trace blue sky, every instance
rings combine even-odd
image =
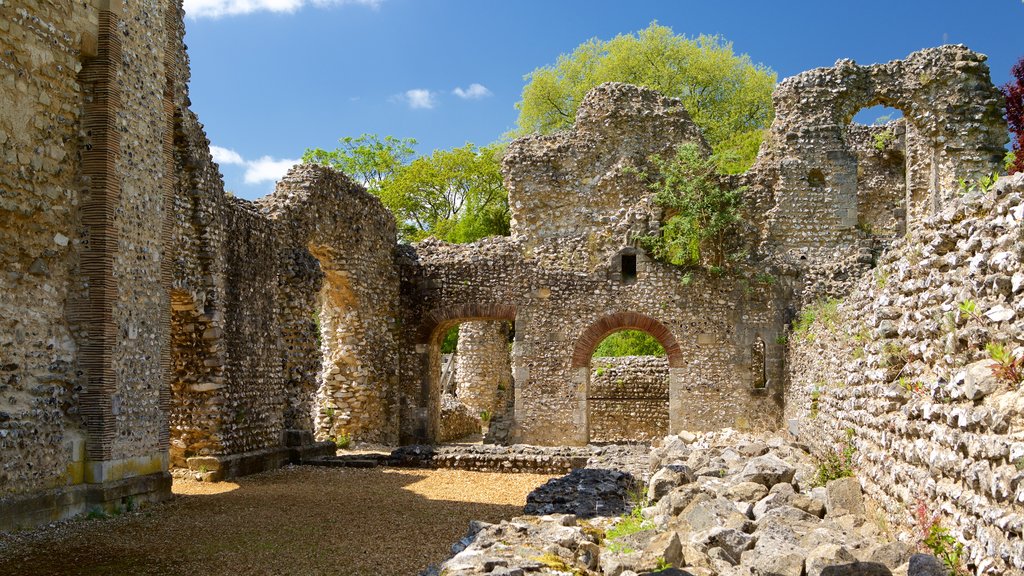
[[[192,64],[191,106],[206,126],[229,191],[252,199],[272,191],[273,183],[307,147],[334,148],[339,137],[371,133],[418,139],[417,153],[426,154],[435,149],[493,142],[514,125],[524,75],[593,37],[605,39],[642,29],[655,20],[684,35],[720,34],[753,59],[776,70],[780,79],[848,57],[865,64],[901,58],[916,50],[946,43],[962,43],[988,56],[994,82],[1006,83],[1012,63],[1024,53],[1022,0],[859,1],[855,2],[734,0],[730,2],[566,0],[186,0],[186,39]]]

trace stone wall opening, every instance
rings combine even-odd
[[[498,368],[487,368],[487,393],[476,394],[476,389],[484,387],[470,384],[462,390],[475,407],[460,409],[480,421],[480,413],[490,405],[505,412],[502,417],[511,429],[513,419],[512,410],[506,407],[514,404],[514,387],[511,374],[511,343],[515,318],[515,307],[505,305],[481,305],[469,304],[436,311],[430,315],[432,321],[423,351],[426,357],[422,365],[425,372],[422,377],[419,402],[420,440],[432,443],[454,440],[455,430],[446,430],[443,421],[442,347],[446,337],[453,328],[459,328],[459,341],[468,358],[463,367],[464,378],[468,383],[481,376],[483,361],[493,362],[499,355]],[[507,394],[498,394],[497,385],[507,377]],[[455,372],[452,377],[457,377],[457,355],[452,367]],[[460,388],[456,380],[454,387],[457,396]],[[491,410],[488,416],[492,417],[498,412]],[[495,394],[489,394],[492,383]]]
[[[906,229],[906,202],[922,202],[923,198],[908,199],[907,152],[909,148],[907,123],[901,110],[882,104],[876,104],[861,109],[854,115],[846,130],[846,142],[856,159],[856,228],[863,236],[891,238],[904,235]]]
[[[171,388],[171,404],[168,420],[170,435],[169,451],[171,467],[188,467],[187,459],[196,456],[206,456],[221,453],[220,414],[224,399],[219,392],[224,386],[223,363],[217,360],[217,329],[212,326],[210,317],[199,311],[194,298],[183,290],[172,290],[170,294]]]
[[[665,349],[655,338],[646,332],[635,330],[620,330],[605,337],[595,350],[592,359],[587,389],[588,423],[588,436],[591,443],[606,443],[648,441],[663,437],[669,433],[669,369]]]
[[[664,324],[643,314],[624,312],[604,317],[587,328],[577,341],[572,358],[580,399],[576,423],[586,431],[587,442],[643,442],[662,436],[678,428],[678,422],[674,422],[674,399],[681,391],[683,356],[676,338]],[[602,343],[611,335],[628,331],[643,333],[660,346],[664,356],[641,356],[626,360],[610,361],[603,359],[595,363],[594,355]]]
[[[506,443],[514,414],[514,391],[511,364],[511,349],[515,333],[507,321],[468,321],[448,330],[441,342],[442,353],[440,383],[442,394],[439,441],[445,442],[483,435],[483,441],[490,443]]]

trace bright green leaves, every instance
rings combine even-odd
[[[746,170],[753,162],[763,135],[773,116],[771,97],[777,75],[767,67],[753,64],[748,55],[735,55],[731,44],[720,37],[703,35],[693,39],[674,34],[670,28],[653,24],[635,34],[620,35],[608,41],[592,39],[580,45],[569,55],[560,55],[555,64],[538,68],[526,76],[527,82],[517,107],[520,113],[514,135],[523,135],[535,132],[548,133],[569,127],[573,124],[578,107],[587,91],[603,82],[616,81],[640,85],[680,99],[715,151],[722,173],[737,173]]]
[[[726,263],[727,232],[740,220],[742,189],[727,189],[720,184],[715,156],[705,158],[696,144],[686,143],[677,147],[674,155],[668,158],[652,157],[652,161],[661,175],[650,183],[655,203],[664,209],[665,213],[659,235],[640,238],[640,243],[657,259],[676,265],[722,268]]]
[[[341,171],[365,184],[395,216],[400,236],[404,241],[416,241],[431,236],[452,242],[471,242],[486,236],[509,234],[509,215],[507,193],[504,189],[500,172],[500,148],[493,146],[478,148],[471,144],[449,150],[439,150],[428,156],[422,156],[410,161],[414,154],[415,139],[364,134],[356,138],[348,137],[340,139],[341,146],[333,151],[318,149],[307,150],[303,157],[304,162],[325,165]]]

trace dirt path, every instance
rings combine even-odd
[[[174,492],[179,495],[170,502],[119,517],[76,522],[36,532],[0,535],[0,574],[28,576],[201,574],[205,576],[230,575],[274,575],[409,576],[447,557],[451,545],[464,535],[470,519],[494,521],[520,514],[527,494],[550,476],[522,474],[509,475],[445,470],[347,469],[294,467],[224,483],[210,484],[175,480]]]

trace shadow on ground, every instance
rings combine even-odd
[[[156,575],[197,573],[205,575],[313,575],[380,576],[413,574],[448,557],[450,545],[465,535],[470,519],[495,521],[521,514],[526,494],[549,477],[529,475],[505,475],[452,471],[323,469],[298,467],[238,480],[239,489],[221,493],[176,497],[170,502],[116,518],[79,521],[53,529],[0,536],[0,573],[27,576],[80,575]]]

